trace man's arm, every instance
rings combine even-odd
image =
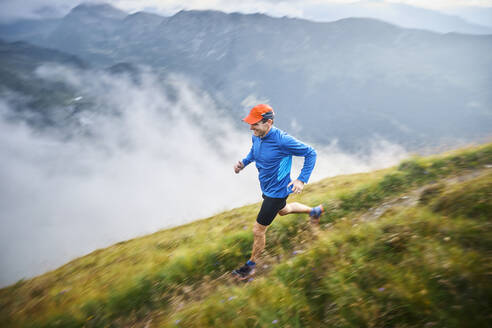
[[[241,162],[243,161],[238,161],[234,166],[234,170],[237,175],[244,167],[245,167],[243,163]]]
[[[234,166],[234,170],[236,174],[237,174],[249,164],[254,161],[254,157],[253,144],[248,154],[242,161],[238,161]]]
[[[303,167],[299,176],[297,179],[304,184],[308,182],[316,161],[317,155],[315,150],[310,146],[303,143],[289,135],[283,135],[281,140],[281,144],[284,150],[293,155],[296,156],[304,157],[304,162]],[[293,180],[294,185],[293,192],[295,187],[301,187],[300,184],[296,184]]]

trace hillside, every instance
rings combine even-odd
[[[248,283],[238,283],[229,278],[229,271],[247,259],[252,241],[251,229],[260,204],[249,205],[189,224],[120,243],[77,259],[53,271],[0,290],[0,327],[317,327],[486,327],[490,321],[492,288],[490,276],[492,240],[491,218],[492,208],[492,143],[431,157],[409,159],[396,167],[362,174],[339,176],[308,185],[303,193],[290,199],[312,204],[324,203],[327,210],[319,227],[311,227],[304,216],[293,215],[277,218],[267,232],[267,247],[256,278]]]

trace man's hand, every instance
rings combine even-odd
[[[237,175],[244,167],[244,164],[240,161],[238,161],[234,166],[234,171]]]
[[[288,190],[289,188],[292,184],[292,192],[295,193],[299,193],[303,190],[304,184],[305,183],[301,181],[297,179],[293,181],[287,186]]]

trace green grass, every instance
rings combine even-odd
[[[422,327],[426,325],[444,327],[486,327],[490,319],[490,298],[492,294],[489,273],[492,268],[490,258],[486,258],[486,248],[492,239],[492,228],[481,220],[461,216],[460,211],[454,211],[450,217],[437,215],[430,208],[421,206],[402,209],[397,214],[384,217],[378,221],[354,227],[347,223],[338,224],[328,233],[312,245],[311,250],[277,266],[273,273],[244,288],[220,290],[204,302],[198,303],[172,318],[168,324],[172,326],[172,320],[178,320],[181,327],[219,326],[232,327],[267,327],[275,319],[283,327],[328,326],[339,327]],[[229,295],[236,296],[235,300],[222,305]],[[492,182],[492,173],[485,177]]]
[[[393,168],[367,173],[335,177],[306,186],[305,192],[288,199],[314,205],[323,203],[328,211],[322,218],[321,229],[312,229],[303,215],[291,215],[277,218],[267,232],[267,248],[262,262],[268,265],[254,281],[245,285],[236,285],[223,276],[248,258],[252,242],[251,228],[260,204],[250,205],[182,226],[123,242],[75,260],[56,270],[0,290],[0,327],[145,327],[197,327],[214,326],[237,327],[304,327],[309,326],[360,327],[479,327],[487,325],[491,318],[490,250],[492,246],[491,216],[492,210],[492,173],[484,166],[492,164],[492,144],[426,158],[412,158]],[[417,203],[410,206],[395,205],[376,220],[365,222],[359,218],[369,209],[412,192],[421,188]]]

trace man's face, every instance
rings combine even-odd
[[[264,137],[270,129],[272,124],[272,120],[268,120],[267,122],[263,123],[260,121],[254,124],[250,124],[250,130],[252,130],[254,135],[258,137]]]

